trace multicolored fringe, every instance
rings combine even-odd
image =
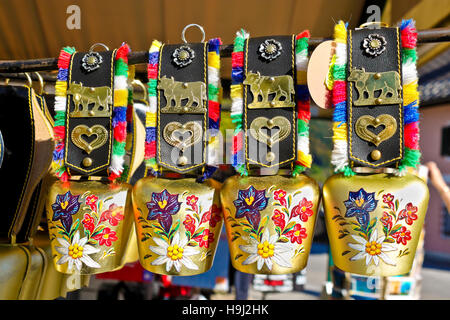
[[[421,153],[419,149],[419,141],[420,137],[419,128],[419,105],[418,76],[416,67],[417,57],[416,47],[417,41],[417,33],[414,20],[408,19],[401,22],[399,26],[401,38],[402,69],[403,91],[404,132],[404,155],[399,167],[399,175],[406,173],[407,167],[416,168],[420,163]]]
[[[60,52],[58,63],[58,67],[59,69],[55,86],[55,104],[54,102],[55,120],[53,129],[56,145],[56,147],[53,153],[52,169],[54,170],[55,174],[60,180],[65,182],[70,178],[64,164],[65,144],[65,124],[67,108],[67,99],[66,95],[67,91],[68,75],[69,67],[72,56],[76,51],[74,47],[64,47]]]
[[[109,180],[114,181],[121,176],[124,170],[124,158],[126,153],[127,121],[127,112],[129,100],[128,75],[128,55],[131,50],[129,46],[124,42],[116,52],[115,61],[114,87],[113,118],[112,116],[113,138],[113,142],[111,162],[109,169]]]
[[[231,161],[234,168],[240,175],[247,176],[248,174],[245,164],[244,153],[244,132],[242,123],[243,119],[243,110],[244,106],[243,95],[244,65],[244,46],[245,40],[249,38],[249,33],[242,29],[236,33],[236,37],[234,43],[234,48],[232,54],[232,70],[230,92],[232,102],[231,109],[231,120],[234,125],[234,129],[232,145],[232,154]]]
[[[220,78],[220,46],[222,42],[220,38],[216,38],[208,41],[208,118],[208,128],[207,165],[202,175],[198,180],[201,183],[213,175],[221,161],[218,158],[220,147],[220,139],[217,138],[220,126],[221,105],[220,102],[221,85]]]
[[[296,36],[295,49],[296,70],[297,74],[296,91],[298,122],[297,141],[297,157],[293,172],[294,176],[299,174],[311,167],[312,159],[309,148],[309,122],[311,117],[310,108],[310,97],[307,85],[308,45],[310,34],[308,30],[306,30]],[[244,106],[243,95],[244,65],[244,46],[245,40],[249,38],[249,34],[243,29],[237,33],[234,43],[234,49],[232,55],[232,83],[230,89],[230,93],[232,101],[231,112],[231,118],[234,125],[234,132],[232,146],[232,164],[236,171],[243,176],[248,175],[243,152],[244,148],[243,110]]]
[[[331,157],[331,162],[335,168],[335,172],[342,172],[346,176],[353,176],[355,174],[349,165],[347,135],[347,84],[346,80],[347,76],[347,24],[340,20],[334,27],[334,38],[336,45],[335,54],[332,60],[334,63],[330,65],[331,82],[332,96],[332,104],[334,109],[333,118],[333,141],[334,145]]]
[[[147,69],[148,75],[148,86],[149,104],[147,108],[145,125],[146,129],[145,151],[144,160],[147,168],[152,176],[159,176],[160,174],[158,165],[156,159],[156,141],[157,133],[156,135],[157,125],[157,87],[160,50],[162,43],[156,40],[154,40],[149,50],[149,60]]]
[[[306,30],[296,36],[295,49],[296,77],[296,98],[298,122],[297,127],[297,157],[293,171],[293,177],[305,171],[306,169],[311,167],[312,161],[312,157],[310,153],[309,142],[309,122],[311,118],[310,105],[310,97],[307,82],[308,51],[308,43],[310,36],[309,30]]]
[[[417,56],[416,50],[417,34],[414,21],[411,19],[407,20],[403,20],[400,25],[401,40],[403,95],[404,133],[405,145],[403,158],[398,169],[393,172],[398,175],[403,175],[409,166],[415,168],[419,165],[421,154],[419,150],[419,114],[418,109],[419,105],[418,78],[416,66]],[[332,154],[331,162],[335,167],[335,172],[343,172],[345,176],[351,176],[355,174],[349,165],[347,145],[347,94],[346,90],[347,66],[347,26],[343,21],[339,21],[334,30],[334,36],[336,44],[336,52],[333,58],[334,63],[330,67],[332,82],[332,101],[334,109],[333,118],[333,139],[334,147]]]

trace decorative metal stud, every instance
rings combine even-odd
[[[365,53],[373,57],[376,57],[382,54],[386,49],[386,43],[387,45],[386,39],[382,36],[378,34],[369,34],[368,36],[363,39],[362,45],[364,49]]]
[[[173,61],[176,65],[180,67],[184,67],[188,65],[192,62],[195,57],[195,52],[188,46],[183,45],[175,50],[172,55]]]
[[[82,163],[84,167],[89,167],[91,166],[93,162],[91,158],[87,157],[83,159]]]
[[[85,54],[82,59],[82,68],[87,72],[91,72],[99,68],[103,61],[101,55],[97,52],[92,51]]]
[[[381,152],[378,150],[373,150],[370,155],[371,155],[371,157],[374,161],[378,161],[381,157]]]
[[[260,56],[266,60],[271,61],[275,59],[279,56],[280,56],[282,51],[282,47],[281,43],[273,39],[268,39],[261,43],[258,50],[260,54]]]

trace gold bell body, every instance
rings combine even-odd
[[[285,274],[298,272],[306,266],[312,242],[320,196],[320,189],[316,181],[302,174],[291,178],[280,176],[243,177],[235,176],[226,180],[221,191],[221,200],[224,210],[224,215],[231,257],[231,261],[234,268],[240,271],[253,274]]]
[[[407,274],[411,269],[424,221],[429,199],[429,193],[426,183],[418,177],[409,173],[404,176],[399,176],[383,173],[374,174],[358,174],[352,177],[345,177],[341,174],[332,175],[324,184],[323,191],[324,206],[327,230],[334,264],[341,270],[352,273],[371,276],[391,276]]]
[[[222,212],[220,205],[218,188],[211,179],[203,183],[197,183],[194,178],[178,179],[171,179],[147,177],[138,181],[133,190],[133,203],[140,262],[145,269],[158,274],[173,275],[194,275],[206,272],[211,268],[223,223]]]
[[[63,273],[87,275],[111,271],[123,265],[132,229],[133,217],[131,203],[131,186],[127,184],[118,185],[105,183],[98,181],[71,181],[66,183],[57,181],[51,185],[46,205],[47,218],[49,226],[49,232],[56,270]]]

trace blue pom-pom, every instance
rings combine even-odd
[[[155,52],[149,53],[149,64],[155,64],[159,63],[159,51]]]
[[[333,121],[336,122],[347,122],[347,113],[346,100],[335,105],[335,109],[333,113]]]

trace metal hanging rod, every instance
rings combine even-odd
[[[44,58],[42,59],[18,60],[12,61],[0,62],[0,73],[14,73],[40,71],[50,71],[58,69],[57,64],[58,58]],[[426,30],[418,30],[418,43],[421,44],[427,43],[446,42],[450,42],[450,27],[443,28],[438,28]],[[131,52],[128,57],[129,65],[147,63],[148,59],[148,51],[141,51],[139,52]],[[230,44],[220,46],[220,57],[230,57],[233,50],[233,45]],[[333,40],[330,38],[310,38],[309,43],[310,47],[315,47],[324,41]]]

